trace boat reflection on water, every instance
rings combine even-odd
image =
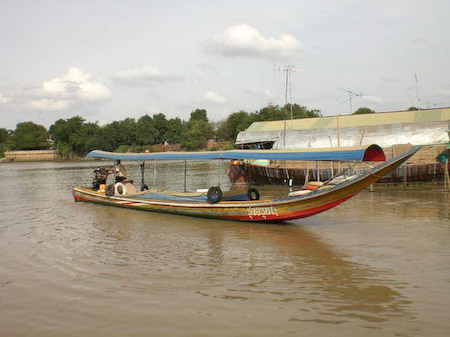
[[[108,208],[92,205],[85,205],[91,212],[96,214],[96,225],[103,238],[105,251],[99,255],[105,265],[111,264],[125,266],[121,273],[129,282],[139,284],[140,289],[179,293],[196,293],[212,303],[218,300],[238,301],[250,306],[278,303],[279,308],[285,310],[290,322],[303,321],[336,324],[358,321],[368,325],[400,318],[405,319],[413,315],[412,303],[399,291],[404,285],[390,279],[383,271],[350,261],[349,256],[328,244],[309,229],[294,225],[279,226],[258,224],[244,224],[227,221],[199,219],[188,217],[155,213],[150,214],[138,211]]]

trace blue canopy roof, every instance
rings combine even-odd
[[[369,145],[371,146],[353,147],[347,147],[320,149],[292,150],[237,150],[204,152],[169,152],[147,153],[118,153],[95,150],[88,153],[87,157],[115,160],[143,161],[158,160],[215,160],[213,159],[258,160],[262,159],[271,160],[326,161],[386,161],[383,150],[377,145]]]

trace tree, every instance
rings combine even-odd
[[[263,108],[258,111],[260,112],[255,112],[253,115],[255,121],[261,121],[278,120],[282,120],[288,118],[287,114],[285,110],[276,105],[277,106],[268,106]]]
[[[165,115],[162,113],[158,113],[153,116],[154,126],[154,127],[156,131],[155,138],[155,143],[159,144],[164,143],[165,139],[164,138],[165,133],[166,133],[168,128],[167,125],[168,122]]]
[[[191,151],[205,148],[207,140],[213,137],[213,131],[211,123],[209,123],[206,110],[202,109],[195,109],[191,114],[190,119],[184,126],[182,134],[181,143],[183,149]]]
[[[4,157],[4,153],[7,149],[7,144],[8,140],[10,137],[10,135],[7,129],[1,128],[0,129],[0,157]]]
[[[179,143],[181,140],[183,129],[183,123],[180,118],[176,118],[168,120],[167,125],[167,130],[164,135],[164,141],[167,141],[171,143]]]
[[[117,149],[122,143],[120,137],[120,123],[116,121],[108,124],[104,126],[100,129],[99,136],[99,143],[101,144],[99,147],[107,151],[113,151]]]
[[[0,144],[5,144],[8,138],[9,138],[9,134],[7,129],[1,128],[0,129]]]
[[[297,104],[293,104],[292,106],[293,116],[294,119],[308,118],[321,117],[321,113],[320,110],[316,109],[310,109],[310,110],[305,106],[301,106]],[[289,118],[290,118],[290,114],[291,104],[287,104],[284,109],[288,111]]]
[[[13,133],[12,138],[12,149],[17,150],[34,150],[47,149],[50,147],[50,143],[48,141],[48,134],[47,130],[44,126],[36,124],[32,122],[25,122],[17,124],[16,129]]]
[[[408,111],[415,111],[419,110],[417,107],[413,106],[412,106],[408,108]]]
[[[140,145],[147,145],[154,144],[155,142],[155,136],[157,131],[156,130],[154,126],[154,122],[152,118],[148,115],[145,115],[140,118],[139,119],[136,126],[137,130],[137,144]]]
[[[217,134],[218,139],[223,140],[235,140],[239,132],[244,130],[248,128],[252,124],[254,120],[254,115],[250,115],[250,114],[246,112],[241,110],[241,111],[233,113],[229,115],[225,122],[222,123],[218,129]]]
[[[137,142],[137,133],[136,122],[134,118],[127,118],[119,122],[118,128],[117,133],[118,131],[118,143],[120,144],[129,145],[136,144]]]
[[[366,107],[362,107],[360,108],[353,113],[353,115],[364,114],[368,114],[375,113],[375,111],[369,108]]]
[[[106,141],[102,136],[100,128],[96,123],[85,123],[85,120],[81,116],[76,116],[66,120],[60,119],[50,126],[50,134],[56,145],[64,157],[69,157],[73,154],[80,156],[86,155],[89,151],[98,147]],[[110,147],[108,150],[112,150]]]
[[[204,109],[197,109],[193,111],[190,116],[190,121],[197,120],[202,120],[206,122],[209,122],[207,115],[207,111]]]
[[[316,109],[308,109],[304,106],[301,106],[297,104],[288,104],[283,107],[275,106],[268,106],[263,108],[256,112],[250,114],[241,110],[241,111],[230,114],[226,120],[221,123],[217,131],[217,138],[223,140],[235,140],[239,132],[245,130],[255,121],[261,121],[282,120],[291,118],[291,106],[292,108],[292,116],[296,119],[303,118],[320,117],[321,115],[320,111]]]
[[[230,131],[229,130],[229,126],[227,122],[227,120],[223,120],[216,123],[216,139],[219,141],[225,141],[230,140],[229,135]]]
[[[196,120],[195,119],[186,123],[181,144],[184,150],[192,151],[206,148],[206,141],[211,138],[213,134],[212,128],[211,124],[200,119]]]
[[[261,109],[257,112],[253,114],[255,122],[256,121],[282,120],[291,118],[291,104],[287,104],[283,107],[278,106],[268,106]],[[295,119],[317,117],[321,116],[320,110],[315,109],[309,110],[305,106],[301,106],[297,104],[292,104],[292,117]]]

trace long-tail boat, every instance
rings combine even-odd
[[[141,166],[142,179],[140,192],[131,182],[121,181],[106,186],[105,172],[99,175],[104,178],[94,181],[94,187],[73,187],[73,196],[76,201],[80,201],[120,207],[193,216],[245,221],[278,222],[311,216],[334,207],[349,199],[406,161],[421,148],[415,147],[386,162],[383,149],[376,145],[362,147],[303,150],[237,150],[210,152],[173,152],[151,153],[115,153],[95,150],[90,152],[87,157],[109,159],[117,162],[124,161],[137,161]],[[254,188],[249,188],[247,194],[227,195],[217,186],[210,187],[207,191],[187,192],[171,192],[148,190],[144,178],[145,161],[155,161],[230,160],[256,160],[259,159],[284,160],[333,161],[384,162],[358,175],[341,175],[321,184],[307,186],[303,189],[278,198],[260,198],[258,191]]]

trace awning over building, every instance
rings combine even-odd
[[[351,115],[278,121],[255,122],[246,130],[239,133],[236,142],[236,146],[240,146],[273,140],[273,149],[288,149],[317,148],[377,144],[383,147],[389,147],[396,144],[404,144],[421,145],[445,143],[449,141],[448,131],[450,127],[450,108],[413,111],[405,111],[356,115]]]

